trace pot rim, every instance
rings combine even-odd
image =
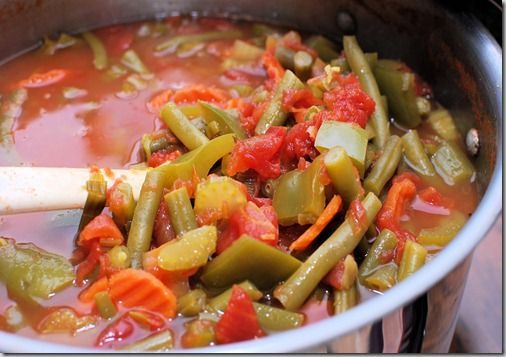
[[[190,349],[172,349],[170,353],[237,353],[241,352],[256,353],[275,353],[291,351],[302,351],[350,333],[385,316],[416,298],[441,280],[469,255],[485,236],[496,220],[502,210],[502,118],[497,116],[497,150],[494,171],[487,188],[477,208],[467,223],[447,247],[409,279],[376,296],[337,316],[332,317],[292,330],[278,333],[258,339],[218,346]],[[31,352],[72,353],[90,353],[125,352],[73,346],[69,344],[61,344],[38,340],[0,331],[0,351],[23,353]],[[490,34],[485,30],[489,42],[494,46],[490,53],[502,62],[502,50]],[[500,85],[494,99],[499,109],[501,102],[502,85]],[[497,114],[502,117],[500,109]]]

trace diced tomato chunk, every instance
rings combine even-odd
[[[251,299],[241,287],[235,284],[232,289],[232,293],[226,309],[218,322],[216,326],[216,339],[219,344],[223,344],[243,341],[265,336],[265,332],[261,328],[258,322],[257,318]]]
[[[148,161],[148,166],[151,167],[157,167],[164,163],[168,162],[172,162],[180,156],[181,156],[181,152],[178,150],[173,150],[171,151],[166,149],[162,149],[152,154]]]
[[[95,31],[96,35],[101,39],[108,53],[116,56],[120,55],[129,49],[134,39],[134,31],[132,27],[121,25],[111,26],[99,29]]]
[[[95,343],[95,346],[103,347],[106,346],[110,347],[116,342],[121,341],[127,338],[133,334],[134,330],[134,324],[130,320],[128,314],[125,314],[109,325],[99,334]]]
[[[265,88],[269,91],[272,91],[279,82],[283,76],[285,71],[281,64],[277,59],[272,51],[265,51],[261,58],[261,63],[264,67],[267,73],[267,79],[264,84]]]
[[[228,175],[231,176],[252,169],[258,173],[264,179],[273,178],[277,178],[281,172],[279,155],[286,133],[286,127],[271,127],[265,134],[256,136],[243,140],[237,142],[233,149],[230,160],[226,169]]]
[[[124,239],[122,234],[110,216],[102,213],[89,222],[80,233],[77,245],[84,246],[89,245],[92,240],[98,239],[101,245],[106,247],[110,247],[122,244]]]
[[[315,139],[322,122],[320,118],[314,118],[310,120],[296,124],[287,133],[282,155],[284,161],[288,162],[293,161],[297,161],[301,158],[304,158],[313,160],[319,154],[317,150],[314,146]]]

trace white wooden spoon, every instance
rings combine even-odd
[[[44,211],[83,208],[87,197],[86,182],[90,176],[90,168],[58,168],[36,167],[0,167],[0,215],[5,215],[37,211]],[[111,187],[116,178],[120,178],[132,186],[134,198],[137,199],[146,174],[147,170],[132,170],[112,169],[113,175],[108,175],[103,171],[108,187]]]

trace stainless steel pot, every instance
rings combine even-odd
[[[446,5],[454,5],[451,9],[433,1],[407,1],[321,0],[317,2],[302,0],[216,0],[212,1],[192,0],[0,0],[0,61],[5,60],[36,44],[41,37],[58,31],[75,32],[110,24],[127,22],[182,13],[222,16],[271,22],[306,31],[324,34],[338,42],[343,34],[355,33],[366,50],[378,51],[381,57],[403,59],[432,85],[436,96],[458,119],[459,129],[465,134],[472,126],[479,129],[481,147],[475,161],[479,173],[477,179],[482,197],[481,203],[464,228],[447,248],[405,282],[343,314],[305,327],[252,341],[191,351],[196,352],[284,352],[292,351],[339,352],[447,352],[450,344],[473,250],[492,225],[502,208],[502,81],[502,49],[476,18],[455,6],[456,2],[446,1]],[[58,345],[0,332],[0,352],[90,352],[94,351],[67,345]],[[500,9],[492,14],[500,20]]]

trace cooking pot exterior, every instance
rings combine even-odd
[[[306,327],[252,341],[191,351],[196,352],[418,352],[447,352],[451,342],[473,250],[492,225],[502,208],[502,119],[502,50],[482,25],[472,16],[454,9],[450,10],[432,1],[401,1],[324,0],[316,2],[301,0],[212,0],[85,0],[0,0],[0,62],[5,61],[38,43],[42,36],[62,31],[73,33],[106,25],[180,14],[204,15],[270,22],[305,31],[324,34],[338,43],[343,34],[356,34],[365,51],[377,51],[380,57],[402,59],[432,85],[437,99],[458,119],[458,127],[464,135],[472,127],[479,129],[481,146],[475,161],[481,203],[464,228],[448,247],[407,281],[343,314]],[[0,332],[0,352],[89,352],[93,351],[67,345],[57,345]]]

